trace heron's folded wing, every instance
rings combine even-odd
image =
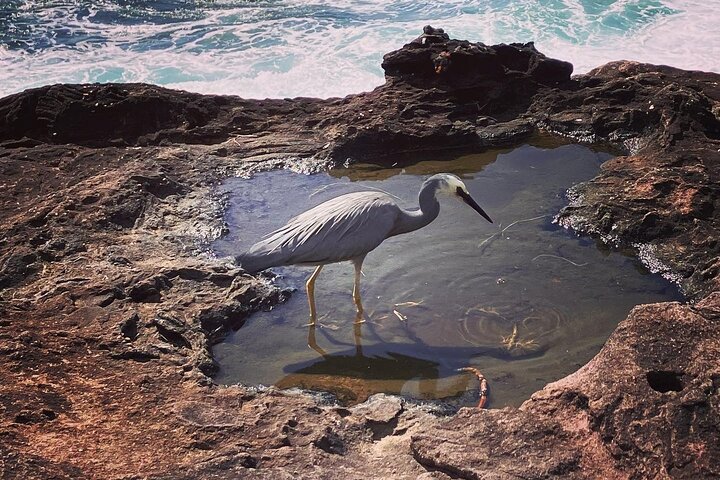
[[[270,234],[266,239],[254,245],[246,255],[256,258],[263,258],[271,266],[304,263],[328,263],[346,260],[363,255],[377,247],[387,236],[392,229],[401,211],[388,195],[375,192],[359,192],[341,196],[324,203],[292,219],[283,227]]]

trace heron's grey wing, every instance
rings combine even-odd
[[[263,240],[252,246],[248,252],[237,258],[247,271],[257,271],[274,266],[294,264],[314,264],[329,263],[347,260],[363,255],[377,247],[387,236],[392,229],[400,213],[400,209],[389,196],[376,192],[358,192],[344,195],[328,201],[290,220],[286,225],[270,234]]]

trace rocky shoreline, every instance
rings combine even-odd
[[[371,92],[335,99],[246,100],[229,96],[206,96],[139,84],[53,85],[0,99],[0,397],[0,470],[3,478],[543,478],[553,476],[572,478],[704,478],[720,475],[720,244],[720,75],[630,62],[615,62],[573,78],[571,64],[545,57],[530,44],[487,45],[449,39],[442,31],[427,28],[421,37],[384,58],[386,83]],[[393,162],[400,158],[519,145],[540,130],[586,142],[607,142],[625,153],[605,163],[597,178],[574,188],[570,205],[558,216],[562,225],[636,252],[650,268],[679,282],[690,302],[637,306],[619,326],[600,353],[578,372],[548,386],[517,409],[471,410],[447,418],[392,397],[378,396],[356,407],[344,408],[310,394],[213,385],[211,344],[257,309],[280,301],[284,293],[202,250],[209,240],[223,233],[222,202],[215,188],[224,177],[290,165],[310,172],[348,161]]]

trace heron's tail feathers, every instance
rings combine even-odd
[[[235,257],[235,263],[237,264],[247,272],[252,274],[263,270],[268,267],[263,265],[262,259],[254,258],[250,255],[242,254]]]
[[[286,264],[285,259],[286,255],[281,252],[277,252],[270,254],[254,254],[250,252],[247,252],[235,257],[235,262],[243,268],[248,273],[253,274],[272,267],[284,265]]]

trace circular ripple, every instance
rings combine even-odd
[[[480,305],[470,308],[457,324],[458,335],[467,342],[475,346],[488,348],[488,353],[501,356],[520,357],[537,354],[545,351],[557,340],[561,337],[568,320],[562,310],[550,305],[532,304],[507,304],[505,305]]]

